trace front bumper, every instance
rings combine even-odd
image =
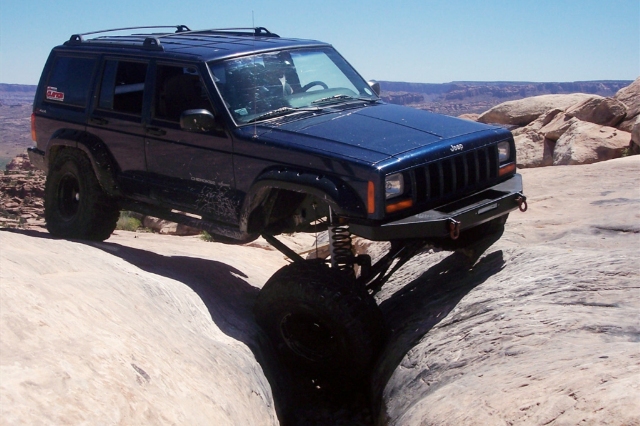
[[[522,193],[523,188],[521,175],[515,174],[512,178],[475,194],[428,211],[423,212],[413,216],[381,225],[350,224],[350,231],[354,234],[373,241],[386,241],[404,239],[423,239],[449,237],[452,233],[452,223],[457,232],[474,227],[506,214],[517,209],[526,199]]]

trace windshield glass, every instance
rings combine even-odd
[[[311,48],[267,53],[208,63],[215,83],[228,109],[237,123],[242,124],[294,113],[301,111],[318,110],[326,106],[360,99],[369,100],[379,99],[366,82],[331,48]]]

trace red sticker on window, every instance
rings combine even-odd
[[[58,91],[56,87],[47,87],[46,96],[47,99],[50,100],[60,101],[64,101],[64,93],[59,91]]]

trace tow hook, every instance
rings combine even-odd
[[[458,239],[460,235],[460,227],[461,223],[460,222],[455,220],[455,219],[450,218],[449,221],[449,234],[451,239],[454,240]]]
[[[528,208],[525,195],[520,194],[519,195],[515,200],[517,203],[520,211],[522,212],[526,212]]]

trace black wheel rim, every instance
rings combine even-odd
[[[79,183],[76,177],[71,174],[65,174],[61,179],[58,188],[58,203],[60,216],[65,220],[69,220],[73,219],[79,210],[80,200],[80,192]]]
[[[324,322],[312,315],[290,313],[282,318],[280,325],[280,329],[282,337],[289,348],[297,355],[313,362],[318,362],[329,359],[336,353],[338,343],[336,337],[332,332],[330,327]]]

